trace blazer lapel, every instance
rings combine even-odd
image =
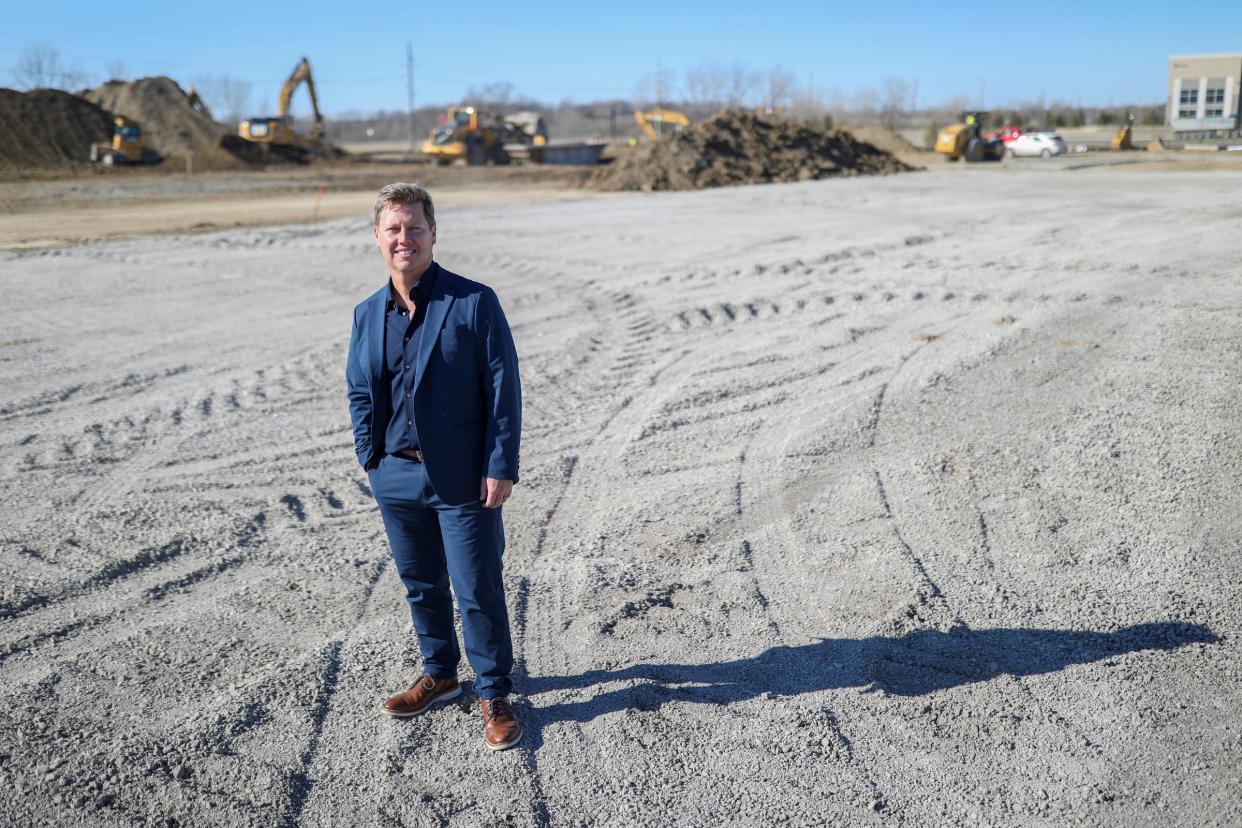
[[[390,288],[387,283],[383,290],[374,295],[367,311],[368,315],[368,346],[371,374],[374,382],[382,384],[382,380],[384,368],[384,352],[385,318],[387,299]]]
[[[417,390],[425,373],[425,369],[455,297],[448,290],[451,274],[436,264],[432,265],[438,269],[421,331],[415,379],[414,390]]]

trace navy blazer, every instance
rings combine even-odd
[[[521,395],[516,349],[498,298],[492,289],[433,264],[438,269],[421,331],[413,398],[415,423],[426,468],[433,490],[449,506],[478,501],[483,476],[518,481]],[[346,371],[349,405],[357,457],[364,469],[374,468],[385,453],[383,443],[392,411],[389,385],[383,380],[386,306],[390,295],[388,284],[355,307]]]

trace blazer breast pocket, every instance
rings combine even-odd
[[[472,358],[474,346],[474,334],[468,324],[447,326],[441,333],[439,349],[443,360],[447,363],[453,363],[460,360]]]

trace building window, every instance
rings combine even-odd
[[[1205,95],[1205,117],[1210,118],[1219,118],[1224,116],[1224,110],[1225,90],[1223,86],[1218,87],[1207,87]]]
[[[1198,88],[1184,88],[1180,90],[1179,101],[1179,106],[1177,116],[1180,119],[1194,119],[1198,117],[1197,107],[1198,99]]]

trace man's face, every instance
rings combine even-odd
[[[392,276],[420,277],[432,263],[432,253],[436,238],[435,228],[428,223],[421,203],[389,205],[382,211],[378,225],[374,229],[376,243]]]

